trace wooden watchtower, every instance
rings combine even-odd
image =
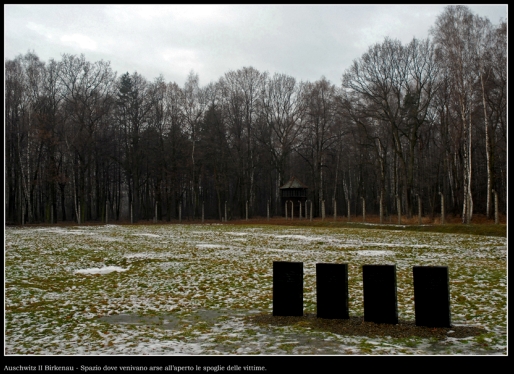
[[[305,217],[305,202],[307,199],[307,189],[309,188],[293,176],[290,180],[280,187],[281,193],[281,200],[282,210],[284,210],[286,202],[291,201],[294,207],[294,216],[295,218],[299,217],[299,209],[300,202],[302,205],[302,217]],[[291,216],[291,207],[289,202],[288,204],[287,218]],[[284,211],[283,213],[284,217],[286,215]]]

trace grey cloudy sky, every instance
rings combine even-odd
[[[218,79],[229,71],[251,66],[263,72],[288,74],[298,80],[314,81],[324,76],[336,85],[340,85],[342,73],[373,44],[380,42],[387,36],[407,43],[414,37],[421,39],[428,37],[428,31],[446,5],[183,5],[4,5],[4,58],[9,60],[32,49],[43,61],[60,60],[63,53],[79,55],[83,52],[88,61],[107,60],[118,74],[136,71],[151,81],[161,74],[167,82],[173,81],[182,86],[191,70],[199,75],[201,86]],[[507,4],[479,5],[469,5],[473,13],[488,17],[493,24],[498,24],[501,18],[507,19]]]

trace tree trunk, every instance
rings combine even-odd
[[[489,126],[487,114],[487,110],[483,77],[483,75],[481,71],[480,76],[482,92],[482,99],[484,114],[485,135],[486,153],[487,179],[487,184],[486,207],[486,214],[487,218],[490,218],[491,210],[491,202],[492,180],[492,166],[491,147],[489,137]]]
[[[445,204],[444,197],[443,193],[439,192],[439,193],[441,197],[441,224],[444,224],[445,222]]]
[[[418,194],[417,199],[418,197],[418,224],[421,225],[422,221],[422,205],[421,198]]]
[[[469,197],[470,177],[470,166],[468,149],[468,144],[469,138],[468,134],[469,128],[465,116],[465,108],[461,97],[461,118],[463,126],[464,141],[463,152],[463,198],[462,219],[462,223],[469,224],[469,205],[470,201]]]
[[[396,196],[397,206],[398,220],[398,224],[401,224],[401,200],[399,196],[397,194]]]

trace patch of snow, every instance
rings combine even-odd
[[[107,267],[99,268],[91,268],[87,269],[75,270],[76,275],[77,274],[107,274],[113,272],[123,272],[128,271],[130,267],[126,269],[116,266],[105,266]]]
[[[216,244],[208,244],[203,243],[195,245],[199,248],[224,248],[227,246]]]
[[[379,256],[394,255],[396,254],[392,251],[386,250],[361,250],[354,252],[358,255],[363,256]]]

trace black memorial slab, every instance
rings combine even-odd
[[[316,263],[316,284],[317,306],[317,317],[329,319],[349,319],[348,296],[348,264],[322,263]]]
[[[277,261],[273,263],[273,316],[303,316],[303,262],[289,262]]]
[[[451,327],[450,297],[449,284],[449,276],[448,267],[442,266],[413,266],[413,273],[414,297],[416,326],[439,327]]]
[[[369,322],[395,324],[399,323],[398,322],[396,283],[396,265],[363,265],[363,287],[364,309],[364,320]]]

